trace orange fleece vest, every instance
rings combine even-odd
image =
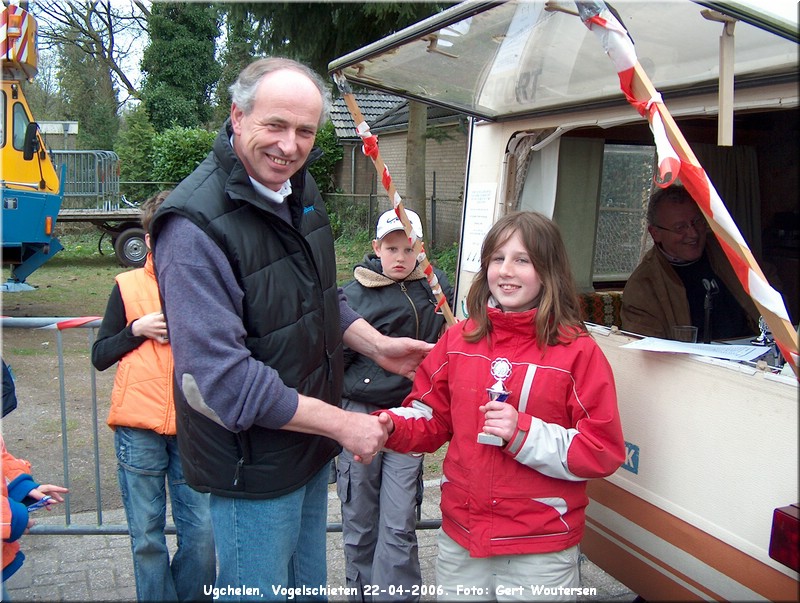
[[[151,430],[163,435],[176,435],[173,393],[173,359],[170,346],[148,338],[142,345],[126,355],[119,361],[112,393],[110,410],[107,422],[110,427],[123,426]],[[144,267],[119,274],[116,279],[124,305],[128,324],[147,314],[160,311],[161,307],[158,288],[153,271],[152,257],[149,253]]]

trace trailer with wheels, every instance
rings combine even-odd
[[[63,223],[88,223],[94,225],[101,233],[97,249],[102,253],[101,245],[106,236],[110,237],[114,252],[120,264],[127,267],[140,267],[144,265],[147,251],[138,206],[128,201],[120,192],[120,160],[115,152],[103,150],[52,150],[53,161],[65,170],[64,202],[58,220]]]
[[[140,210],[132,208],[127,209],[110,210],[78,209],[62,209],[58,216],[60,223],[90,223],[102,232],[98,245],[98,249],[102,254],[101,245],[105,236],[109,236],[116,256],[121,265],[129,267],[140,267],[144,265],[147,251],[144,237],[145,233],[140,222]]]
[[[147,253],[137,207],[127,202],[119,192],[119,159],[114,152],[101,150],[61,151],[48,151],[26,100],[22,86],[23,80],[32,81],[38,72],[37,21],[21,6],[9,5],[3,7],[0,20],[0,53],[2,57],[2,93],[0,99],[5,127],[0,146],[2,153],[0,180],[2,187],[2,263],[11,267],[10,277],[2,286],[3,293],[33,289],[25,280],[64,247],[56,235],[58,222],[87,222],[95,225],[104,235],[109,235],[120,263],[127,267],[143,266]]]

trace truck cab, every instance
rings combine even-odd
[[[63,197],[62,182],[48,153],[22,89],[22,80],[33,80],[38,70],[37,25],[32,15],[18,6],[9,5],[3,7],[0,19],[0,47],[3,74],[0,107],[2,111],[2,122],[0,129],[1,171],[3,264],[12,266],[11,276],[3,286],[3,292],[31,289],[25,282],[28,276],[63,248],[54,234],[56,222]]]
[[[621,91],[624,75],[616,67],[616,57],[584,22],[581,13],[588,5],[603,6],[602,2],[509,1],[505,2],[465,2],[331,62],[329,72],[359,86],[462,112],[469,119],[455,313],[467,319],[463,302],[479,266],[481,242],[491,225],[506,212],[532,210],[550,216],[560,227],[587,312],[586,325],[613,367],[628,458],[611,477],[590,483],[583,550],[591,560],[646,600],[796,600],[798,591],[798,420],[796,263],[797,227],[791,223],[798,206],[798,27],[796,3],[678,1],[614,3],[638,57],[637,66],[655,87],[639,100],[643,109],[663,102],[685,145],[685,152],[697,157],[728,211],[726,235],[748,243],[754,255],[786,269],[772,331],[788,323],[786,365],[780,370],[765,363],[742,363],[699,354],[641,349],[644,336],[622,330],[619,316],[622,288],[650,243],[644,224],[647,200],[657,184],[660,150],[650,122]]]

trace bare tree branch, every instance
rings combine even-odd
[[[42,49],[57,48],[67,45],[75,46],[108,68],[121,91],[134,98],[139,98],[139,91],[133,80],[132,67],[126,64],[132,55],[134,44],[140,43],[142,38],[147,35],[146,20],[149,10],[143,0],[129,0],[127,5],[109,0],[75,0],[68,2],[61,0],[37,0],[31,4],[31,11],[37,19],[39,27],[39,41]]]

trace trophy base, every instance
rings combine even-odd
[[[493,434],[489,434],[484,432],[480,432],[477,437],[477,442],[481,444],[497,446],[503,446],[505,443],[503,439],[499,436]]]

